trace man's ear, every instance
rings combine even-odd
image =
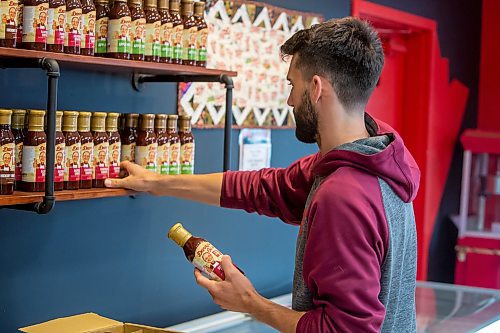
[[[312,78],[311,85],[310,93],[311,99],[312,104],[317,104],[322,94],[323,84],[322,80],[321,79],[318,75],[314,75]]]

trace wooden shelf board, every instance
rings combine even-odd
[[[120,189],[96,188],[91,189],[69,190],[57,191],[55,192],[56,196],[56,201],[65,201],[76,200],[91,199],[111,197],[134,195],[136,192],[128,190]],[[31,192],[15,191],[13,195],[0,195],[0,206],[16,205],[21,204],[30,204],[40,202],[43,200],[44,192]]]
[[[180,75],[221,75],[225,74],[232,77],[236,76],[237,72],[191,66],[168,64],[116,59],[68,54],[9,48],[0,47],[0,57],[37,59],[48,58],[56,60],[64,68],[71,68],[100,71],[105,72],[119,72],[145,74]]]

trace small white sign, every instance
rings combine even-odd
[[[240,155],[239,156],[239,170],[243,171],[254,170],[270,167],[271,151],[271,131],[267,129],[242,129],[239,136]]]

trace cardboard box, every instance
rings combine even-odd
[[[27,333],[180,333],[173,331],[146,326],[121,322],[100,316],[94,313],[87,313],[78,315],[51,320],[43,323],[22,328],[18,330]]]

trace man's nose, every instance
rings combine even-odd
[[[291,107],[295,107],[294,106],[291,94],[290,94],[287,100],[287,104]]]

